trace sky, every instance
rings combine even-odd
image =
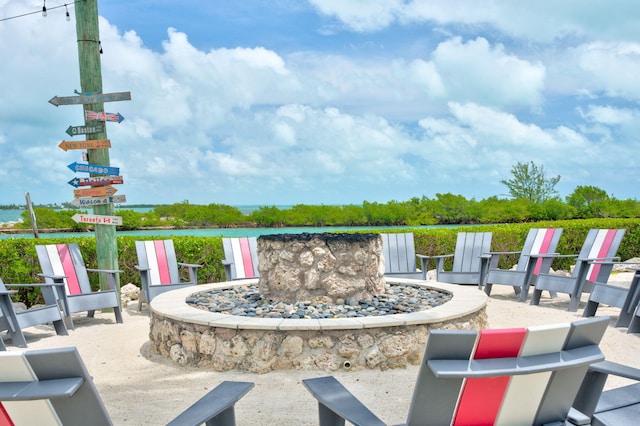
[[[449,193],[479,200],[494,196],[507,198],[509,189],[500,181],[510,179],[514,164],[534,162],[550,177],[560,176],[558,195],[565,198],[579,186],[596,186],[617,199],[638,199],[640,160],[640,2],[632,0],[412,0],[242,0],[182,1],[112,0],[98,2],[103,93],[131,92],[131,101],[105,103],[105,112],[121,113],[125,121],[107,124],[110,164],[119,168],[124,181],[116,195],[126,195],[127,204],[214,203],[232,205],[353,204],[400,201]],[[42,1],[0,0],[0,204],[23,204],[27,191],[35,204],[59,203],[74,200],[70,179],[89,175],[71,171],[66,165],[82,161],[81,151],[57,148],[62,140],[84,140],[83,136],[68,137],[66,128],[84,124],[81,105],[53,106],[47,101],[54,96],[72,96],[80,87],[74,4],[67,6],[72,20],[66,22],[64,3],[48,0],[48,17],[41,16]]]

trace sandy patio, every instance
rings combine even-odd
[[[96,314],[96,318],[74,317],[76,329],[69,331],[70,336],[56,336],[51,327],[43,326],[28,328],[25,332],[30,349],[69,346],[76,346],[94,379],[96,385],[115,424],[148,425],[163,425],[222,380],[252,381],[256,386],[236,405],[236,416],[239,425],[310,425],[317,424],[317,404],[300,383],[302,379],[326,375],[320,371],[287,371],[260,375],[235,372],[219,373],[178,366],[168,360],[148,354],[149,318],[146,313],[138,313],[134,302],[123,311],[124,324],[115,324],[112,314]],[[389,424],[405,421],[418,366],[400,370],[339,371],[334,374],[365,403],[376,407],[374,411]],[[581,318],[583,304],[577,313],[566,312],[567,298],[562,296],[554,302],[545,297],[540,307],[517,302],[510,287],[496,286],[486,308],[491,328],[524,326],[574,321]],[[627,334],[625,329],[615,329],[613,325],[618,314],[618,309],[601,307],[597,314],[613,316],[612,321],[601,346],[607,359],[640,368],[640,335]],[[632,273],[612,274],[612,280],[630,283]],[[610,379],[607,387],[615,387],[627,382],[622,379]],[[8,350],[16,350],[9,341]]]

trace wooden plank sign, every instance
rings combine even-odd
[[[71,217],[77,223],[87,223],[91,224],[112,225],[122,225],[123,223],[122,217],[118,216],[93,215],[87,214],[76,214]]]
[[[110,148],[111,144],[109,139],[100,139],[98,140],[72,141],[66,141],[64,140],[57,146],[65,151],[72,150],[95,149]]]
[[[70,203],[77,207],[92,207],[92,206],[126,202],[126,195],[114,195],[116,196],[98,197],[88,197],[76,198]]]
[[[77,177],[67,182],[72,186],[77,187],[87,186],[91,186],[95,187],[108,185],[123,184],[123,176],[96,176],[92,177],[79,178]]]
[[[116,188],[110,185],[105,186],[100,186],[84,189],[79,189],[73,190],[74,198],[89,197],[101,197],[113,195],[117,192]]]

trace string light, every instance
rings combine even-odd
[[[52,10],[64,7],[66,10],[66,17],[67,21],[70,21],[70,15],[68,11],[68,5],[73,5],[82,2],[86,0],[76,0],[72,2],[57,6],[53,6],[48,8],[46,6],[46,0],[43,0],[43,5],[42,9],[39,9],[35,11],[3,18],[0,18],[0,22],[24,17],[35,14],[42,14],[42,16],[46,17],[48,13]]]

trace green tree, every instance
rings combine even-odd
[[[606,191],[594,186],[577,186],[572,194],[566,197],[566,202],[577,210],[579,217],[584,218],[597,216],[601,216],[599,210],[610,198]]]
[[[522,198],[527,199],[534,203],[541,203],[551,198],[557,194],[555,187],[560,180],[560,176],[547,178],[544,166],[538,166],[532,161],[528,163],[517,162],[510,171],[514,178],[507,180],[501,180],[502,183],[508,187],[510,195],[515,199]]]

